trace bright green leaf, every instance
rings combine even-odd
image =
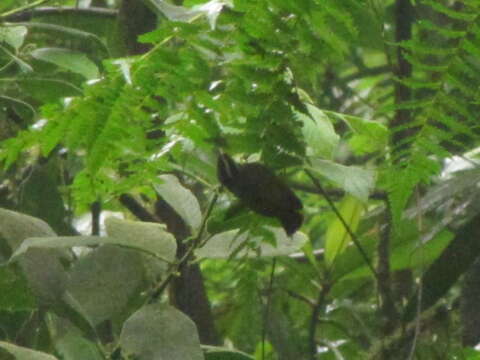
[[[443,231],[425,244],[418,246],[418,243],[412,241],[405,243],[400,246],[393,249],[391,253],[390,264],[391,271],[396,271],[405,269],[414,268],[421,266],[426,266],[439,256],[453,238],[453,234],[447,231]],[[369,268],[365,266],[357,269],[346,276],[345,279],[352,279],[371,275]]]
[[[336,133],[330,120],[323,111],[312,105],[308,104],[307,107],[311,116],[296,112],[296,116],[303,122],[302,132],[306,142],[310,149],[310,156],[318,156],[330,159],[339,142],[339,137]]]
[[[351,241],[351,237],[338,217],[335,217],[328,227],[325,239],[325,259],[327,264],[331,265],[336,257],[342,253]],[[351,196],[346,196],[339,205],[339,211],[353,233],[355,233],[358,227],[359,222],[364,209],[363,203]]]
[[[375,174],[374,170],[360,168],[353,166],[346,166],[325,160],[315,159],[312,160],[313,170],[318,173],[319,173],[338,185],[342,189],[365,203],[368,199],[369,195],[373,190],[375,183]]]
[[[383,152],[388,144],[389,134],[388,130],[386,126],[378,122],[364,119],[360,117],[348,115],[330,111],[325,111],[325,114],[333,118],[338,119],[346,123],[353,131],[353,136],[349,139],[349,143],[352,149],[356,154],[361,155],[377,151]]]

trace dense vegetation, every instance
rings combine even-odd
[[[0,3],[0,346],[0,359],[287,359],[479,359],[475,346],[480,342],[480,282],[480,227],[478,149],[480,134],[477,118],[480,107],[480,0],[286,0],[84,1],[4,0]],[[256,186],[225,183],[232,192],[225,191],[217,176],[217,159],[221,153],[230,155],[241,169],[258,169],[257,161],[271,182],[262,182],[258,194],[249,196]],[[292,226],[283,208],[286,200],[293,203]],[[270,202],[277,211],[265,211],[258,201]],[[225,168],[231,180],[240,175]]]

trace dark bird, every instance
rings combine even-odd
[[[222,153],[218,156],[217,167],[217,173],[220,183],[240,199],[242,203],[252,210],[264,216],[278,218],[282,225],[288,235],[292,235],[301,226],[303,219],[301,212],[302,204],[300,200],[288,186],[268,168],[264,165],[260,163],[237,164],[228,154]]]

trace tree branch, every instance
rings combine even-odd
[[[100,17],[109,18],[114,18],[118,15],[118,11],[113,9],[109,9],[97,7],[84,8],[70,7],[37,7],[39,8],[28,9],[17,12],[4,16],[0,18],[2,21],[15,22],[23,22],[32,20],[34,17],[38,16],[75,15],[83,15]]]

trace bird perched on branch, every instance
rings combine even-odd
[[[292,235],[301,226],[303,219],[303,215],[301,214],[302,204],[300,200],[288,186],[266,166],[260,163],[237,164],[227,153],[220,153],[217,162],[217,173],[220,183],[240,199],[242,203],[252,210],[264,216],[278,218],[282,225],[288,235]]]

